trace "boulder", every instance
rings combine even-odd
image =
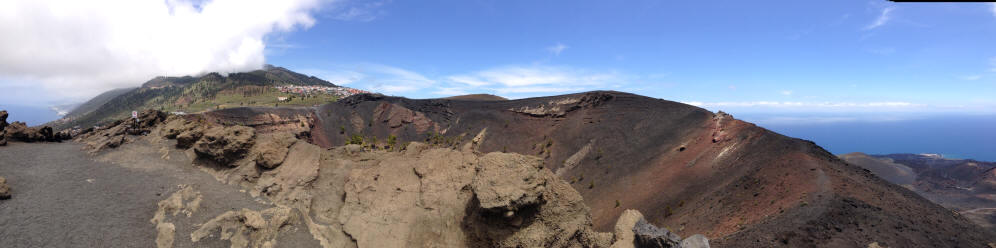
[[[541,168],[535,166],[542,164],[538,158],[506,153],[490,153],[480,158],[478,175],[471,186],[480,204],[481,208],[500,212],[515,211],[528,206],[535,206],[541,204],[543,192],[547,183],[547,178],[541,176]]]
[[[10,199],[11,198],[10,189],[7,185],[6,183],[6,179],[4,177],[0,177],[0,200]]]
[[[5,146],[7,143],[6,137],[7,135],[6,130],[0,130],[0,146]]]
[[[618,218],[614,228],[615,241],[610,248],[631,248],[635,246],[633,229],[637,222],[643,219],[643,215],[637,210],[627,209]]]
[[[205,131],[203,135],[194,145],[194,150],[198,157],[205,158],[217,162],[222,165],[231,166],[235,166],[233,163],[245,157],[254,144],[255,133],[253,128],[242,126],[231,126],[223,127],[213,127]]]
[[[8,124],[6,121],[7,121],[8,113],[6,110],[0,110],[0,130],[1,130],[5,129]]]
[[[183,133],[194,129],[199,126],[198,123],[193,122],[185,119],[179,116],[174,116],[167,119],[162,128],[162,133],[164,138],[171,139],[177,139],[178,136]]]
[[[682,241],[678,235],[662,227],[657,227],[647,222],[642,218],[634,225],[633,230],[636,247],[647,248],[661,248],[682,247],[680,245]]]
[[[261,135],[257,140],[257,145],[253,147],[256,164],[264,168],[273,169],[283,163],[287,156],[291,145],[293,145],[297,140],[293,134],[284,132],[265,135]]]
[[[13,141],[33,142],[37,140],[40,140],[40,136],[37,131],[30,128],[23,122],[13,122],[8,125],[5,129],[7,133],[6,137]]]
[[[709,241],[704,235],[700,234],[696,234],[682,240],[680,247],[685,248],[710,248]]]
[[[13,122],[6,126],[4,130],[6,138],[13,141],[30,142],[59,142],[68,139],[62,134],[57,135],[50,126],[45,126],[38,128],[34,128],[28,127],[24,122]]]
[[[185,149],[190,148],[204,135],[203,130],[197,129],[191,129],[193,130],[188,130],[181,133],[176,136],[177,143],[176,146],[178,148]]]

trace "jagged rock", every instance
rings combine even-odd
[[[190,148],[204,135],[203,130],[197,129],[188,130],[183,132],[176,136],[177,141],[176,146],[178,148],[185,149]]]
[[[630,248],[634,247],[634,235],[633,228],[637,222],[643,219],[643,215],[638,210],[626,209],[619,217],[614,227],[614,232],[615,240],[611,247],[612,248]]]
[[[490,153],[481,158],[477,178],[471,186],[482,208],[500,212],[515,211],[528,206],[534,206],[540,204],[542,200],[542,194],[548,179],[540,175],[542,161],[537,158],[503,153]]]
[[[185,119],[180,116],[170,116],[164,123],[162,127],[162,133],[164,138],[171,139],[177,139],[180,134],[196,129],[201,126],[203,126],[199,123]],[[194,144],[191,141],[190,145]]]
[[[685,240],[683,240],[676,234],[664,228],[659,228],[646,221],[641,213],[636,210],[628,209],[621,214],[616,223],[614,232],[615,240],[610,248],[629,248],[633,247],[642,248],[667,248],[676,247],[686,248],[690,247],[697,248],[709,248],[708,240],[705,236],[698,234],[692,236]]]
[[[647,222],[641,218],[633,228],[636,247],[647,248],[663,248],[680,247],[681,239],[678,235],[662,227],[657,227]]]
[[[8,125],[5,129],[7,133],[7,137],[11,140],[14,140],[26,142],[31,142],[39,139],[40,136],[38,135],[36,130],[32,130],[28,128],[26,124],[22,122],[13,122]]]
[[[277,237],[281,228],[297,222],[299,215],[290,208],[281,206],[259,211],[255,211],[247,209],[243,209],[239,211],[229,211],[220,215],[204,224],[197,230],[191,233],[191,241],[197,242],[206,237],[217,237],[222,240],[229,240],[231,243],[230,247],[267,247],[265,248],[277,247]],[[215,236],[216,231],[219,235]]]
[[[294,144],[297,140],[293,134],[283,132],[271,134],[263,135],[257,138],[256,146],[253,147],[256,164],[265,168],[272,169],[284,162],[288,154],[290,146]]]
[[[589,210],[584,204],[580,194],[563,181],[555,177],[552,172],[542,166],[542,160],[536,157],[504,153],[490,153],[478,158],[477,172],[471,187],[479,207],[471,211],[469,218],[464,221],[473,240],[471,247],[607,247],[611,241],[611,234],[595,232],[592,228]]]
[[[707,238],[703,235],[699,234],[696,234],[688,237],[681,241],[681,248],[710,248],[709,242]]]
[[[194,150],[198,156],[220,163],[221,165],[234,166],[232,163],[245,157],[254,143],[255,132],[252,128],[241,126],[237,126],[223,127],[213,127],[205,131],[203,136],[194,145]]]
[[[8,116],[8,112],[4,110],[0,110],[0,146],[4,146],[7,144],[6,135],[7,137],[6,127],[9,125],[6,121]]]
[[[13,141],[30,142],[57,142],[67,139],[62,136],[57,136],[51,127],[45,126],[38,128],[34,128],[28,127],[24,122],[12,122],[4,130],[8,139]]]
[[[8,112],[5,110],[0,110],[0,130],[3,130],[7,127],[8,123],[7,124]]]
[[[4,177],[0,177],[0,200],[10,199],[11,198],[10,189],[8,185],[6,184],[6,180]]]

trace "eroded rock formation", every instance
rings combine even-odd
[[[480,153],[472,146],[460,150],[433,146],[416,142],[392,151],[365,148],[355,145],[326,149],[295,139],[293,134],[285,132],[255,133],[254,129],[242,126],[200,125],[196,117],[167,117],[162,124],[148,132],[150,138],[180,139],[186,133],[199,132],[203,135],[186,135],[193,140],[186,153],[196,156],[194,163],[224,182],[242,186],[250,195],[266,197],[275,207],[258,211],[246,209],[228,211],[196,226],[190,237],[195,243],[210,237],[229,241],[233,247],[274,247],[283,228],[297,227],[306,228],[323,247],[607,247],[613,245],[633,245],[637,239],[633,233],[603,233],[594,231],[590,213],[580,194],[567,183],[554,175],[540,158],[512,153]],[[178,235],[175,230],[191,229],[167,220],[178,213],[195,214],[202,196],[190,187],[183,188],[159,204],[159,210],[152,220],[159,235],[157,245],[168,247]],[[111,127],[82,139],[103,141]]]

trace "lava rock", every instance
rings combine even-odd
[[[682,240],[680,248],[710,248],[709,242],[707,238],[703,235],[699,234],[695,234]]]
[[[262,167],[270,169],[275,168],[285,161],[291,146],[298,140],[293,134],[283,132],[270,135],[260,135],[258,144],[253,148],[256,162],[256,164]]]
[[[194,145],[194,151],[199,157],[206,158],[227,166],[236,166],[232,163],[245,157],[254,144],[255,133],[253,128],[242,126],[219,127],[209,128],[204,134]]]
[[[202,130],[196,129],[185,131],[176,136],[177,143],[175,147],[183,149],[191,148],[204,134]]]
[[[505,153],[490,153],[478,160],[480,165],[476,180],[471,184],[473,191],[476,195],[482,208],[500,212],[515,211],[530,206],[542,204],[547,178],[542,176],[541,169],[533,166],[540,163],[538,158]]]
[[[635,247],[642,248],[663,248],[682,247],[680,245],[682,241],[678,235],[662,227],[657,227],[647,222],[643,219],[640,219],[633,228],[633,230],[635,237]]]
[[[0,110],[0,130],[4,130],[8,124],[6,121],[8,117],[8,112],[5,110]]]
[[[7,185],[6,183],[6,179],[4,177],[0,177],[0,200],[4,200],[9,199],[11,198],[10,189]]]

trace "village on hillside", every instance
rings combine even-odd
[[[337,86],[333,87],[323,86],[306,86],[286,85],[281,86],[275,86],[275,88],[282,93],[305,95],[311,95],[322,94],[335,96],[341,98],[347,97],[358,94],[371,93],[367,91],[345,87]]]

